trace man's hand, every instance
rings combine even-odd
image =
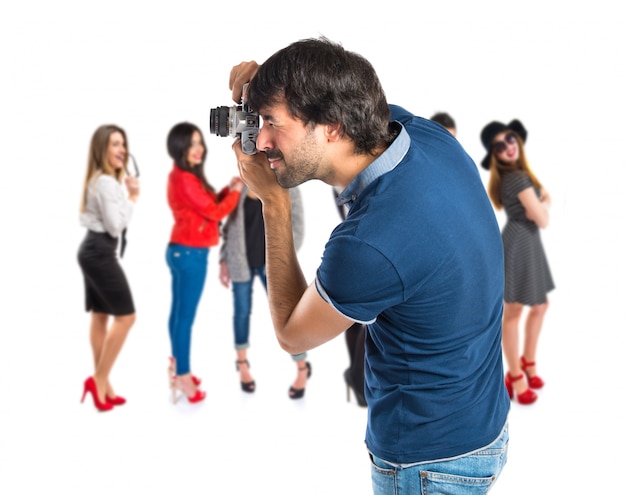
[[[237,103],[241,103],[242,91],[244,84],[249,83],[258,70],[259,66],[255,61],[251,61],[247,62],[243,62],[238,65],[233,67],[230,74],[229,87],[232,91],[232,99]]]
[[[258,152],[253,155],[247,155],[242,151],[240,140],[236,139],[233,143],[232,147],[235,153],[241,178],[248,187],[264,204],[273,201],[290,201],[288,190],[281,187],[278,183],[275,175],[264,152]]]

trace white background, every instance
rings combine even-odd
[[[539,349],[539,366],[547,385],[533,407],[512,406],[510,456],[493,494],[615,492],[626,439],[620,397],[625,390],[622,365],[624,284],[625,211],[623,207],[625,47],[623,20],[616,2],[363,2],[352,4],[326,0],[315,2],[92,1],[4,2],[0,8],[0,142],[3,163],[0,182],[2,325],[0,336],[0,493],[180,493],[371,494],[368,461],[363,441],[366,411],[346,402],[342,373],[348,362],[343,336],[309,353],[314,372],[302,402],[288,400],[287,391],[295,376],[295,367],[275,342],[262,290],[257,286],[249,357],[258,388],[252,397],[240,393],[232,345],[230,292],[218,285],[217,250],[211,251],[209,272],[194,331],[192,360],[194,372],[203,378],[208,399],[201,405],[171,404],[167,383],[169,276],[164,255],[172,220],[165,199],[166,175],[172,166],[164,145],[168,130],[183,119],[201,126],[210,149],[207,166],[209,180],[219,188],[237,173],[229,139],[209,135],[209,108],[233,104],[227,84],[230,67],[246,59],[261,61],[293,40],[324,35],[367,57],[377,69],[389,99],[424,117],[447,110],[457,121],[459,140],[478,164],[485,155],[478,134],[488,121],[520,119],[528,129],[527,153],[532,166],[553,197],[551,224],[542,234],[556,284]],[[123,264],[135,296],[138,318],[113,372],[112,381],[129,404],[105,415],[96,413],[91,403],[79,404],[83,381],[92,371],[82,281],[75,254],[85,231],[78,226],[78,208],[90,135],[103,122],[122,125],[141,170],[142,191]],[[329,186],[310,182],[303,186],[306,216],[306,242],[299,254],[307,277],[312,278],[329,232],[339,220]]]

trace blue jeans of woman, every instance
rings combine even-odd
[[[370,453],[373,495],[471,495],[486,494],[493,485],[498,477],[507,460],[508,444],[508,422],[496,440],[489,445],[476,451],[454,458],[411,464],[394,464],[379,458]]]
[[[232,282],[232,287],[234,310],[233,322],[234,326],[235,349],[247,349],[249,346],[250,322],[250,318],[252,310],[252,304],[253,286],[255,277],[259,278],[266,292],[267,292],[267,282],[265,266],[254,268],[250,268],[250,280],[243,282]],[[291,356],[295,362],[306,358],[306,353]]]
[[[197,308],[203,290],[207,272],[207,267],[209,248],[196,248],[170,243],[166,251],[166,260],[172,276],[172,299],[169,320],[169,332],[172,356],[176,359],[176,375],[190,374],[190,355],[192,327],[194,322]]]

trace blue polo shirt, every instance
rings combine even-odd
[[[347,218],[330,234],[316,278],[317,290],[340,313],[355,321],[367,323],[365,376],[368,407],[367,447],[374,455],[394,463],[410,463],[455,457],[483,447],[495,440],[505,423],[510,404],[504,385],[501,343],[504,275],[502,242],[498,225],[475,164],[454,137],[440,125],[413,115],[398,106],[391,106],[392,118],[402,130],[391,146],[349,184],[337,200],[349,206]]]

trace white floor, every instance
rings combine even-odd
[[[88,316],[77,307],[82,295],[78,270],[70,256],[54,269],[59,277],[64,272],[68,279],[55,285],[54,276],[35,289],[49,297],[3,328],[1,352],[0,451],[0,493],[14,495],[56,492],[67,494],[189,493],[371,494],[368,459],[363,441],[367,410],[347,402],[342,373],[348,362],[343,336],[309,353],[313,372],[303,400],[291,401],[286,392],[295,375],[295,366],[275,342],[262,289],[256,288],[249,359],[259,388],[251,396],[240,391],[232,347],[230,292],[219,285],[213,257],[194,332],[192,363],[194,372],[201,377],[208,396],[204,404],[172,403],[166,378],[167,356],[168,273],[161,252],[148,253],[136,234],[131,240],[125,264],[137,298],[138,320],[115,367],[112,382],[129,403],[109,413],[97,413],[90,401],[80,404],[82,381],[92,372],[87,335]],[[616,365],[624,339],[615,312],[622,285],[600,293],[578,283],[563,270],[554,251],[559,288],[554,292],[541,343],[539,367],[547,384],[535,406],[512,405],[510,420],[511,437],[509,461],[492,494],[578,493],[583,485],[593,485],[593,494],[611,490],[624,457],[613,453],[626,443],[620,397],[625,387]],[[30,283],[16,279],[14,286],[26,294]]]
[[[236,171],[229,140],[208,135],[209,108],[231,101],[226,85],[232,64],[253,58],[261,61],[279,48],[302,37],[325,35],[368,57],[378,70],[390,100],[426,117],[439,110],[451,111],[459,127],[459,139],[478,164],[484,153],[478,136],[486,121],[519,118],[530,128],[528,151],[535,170],[553,196],[553,213],[544,240],[556,283],[540,344],[539,369],[547,384],[536,404],[527,407],[511,404],[509,461],[492,493],[496,495],[624,492],[621,472],[626,435],[623,412],[626,278],[626,212],[623,199],[624,71],[619,71],[625,36],[615,2],[594,2],[593,9],[528,2],[523,5],[486,2],[416,2],[417,15],[402,15],[402,1],[376,11],[376,36],[372,36],[372,9],[321,0],[305,16],[284,1],[228,3],[187,1],[150,3],[109,0],[105,8],[64,0],[57,2],[3,2],[0,17],[2,75],[0,95],[2,148],[0,275],[0,495],[211,494],[371,494],[369,464],[363,441],[367,411],[347,402],[342,374],[348,362],[343,336],[309,353],[313,373],[303,401],[291,401],[286,393],[295,376],[295,366],[275,342],[262,290],[256,290],[250,358],[258,389],[252,396],[241,393],[232,345],[230,292],[217,284],[217,252],[211,252],[209,275],[194,331],[192,364],[209,396],[203,404],[172,403],[167,383],[169,275],[163,256],[172,219],[165,201],[165,180],[171,165],[165,149],[165,135],[174,123],[187,119],[200,125],[210,148],[208,171],[212,184],[223,186]],[[129,403],[109,413],[98,414],[91,403],[79,404],[83,380],[92,373],[86,315],[82,310],[82,284],[75,256],[83,233],[76,218],[89,139],[96,126],[110,122],[124,126],[142,171],[142,194],[130,231],[124,266],[136,299],[138,318],[113,372],[112,382]],[[308,278],[312,278],[330,229],[338,220],[328,185],[305,185],[306,244],[299,254]],[[410,58],[398,47],[412,46]],[[500,74],[514,75],[498,85]]]

